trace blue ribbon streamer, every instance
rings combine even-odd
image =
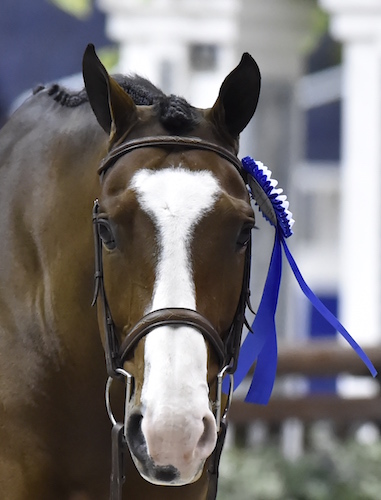
[[[286,243],[285,239],[281,236],[281,241],[288,261],[301,289],[310,302],[325,319],[340,333],[355,351],[367,367],[373,377],[377,377],[377,371],[369,358],[340,322],[312,291],[308,286],[300,272],[300,271]]]
[[[318,311],[347,341],[366,365],[373,377],[377,376],[377,371],[368,357],[343,326],[318,298],[307,285],[286,243],[279,225],[276,229],[274,245],[268,273],[261,301],[251,329],[253,333],[249,332],[241,347],[235,378],[234,389],[238,387],[256,361],[256,365],[250,388],[244,401],[259,404],[267,404],[271,395],[276,375],[277,361],[277,346],[275,317],[282,271],[282,246],[290,266],[301,289],[310,302]],[[228,390],[228,384],[224,383],[224,392]]]
[[[377,371],[368,357],[338,320],[317,297],[308,286],[303,278],[287,245],[285,239],[292,234],[292,214],[287,209],[284,202],[284,196],[279,196],[282,191],[273,188],[277,185],[270,181],[271,173],[262,163],[257,163],[250,157],[245,157],[242,161],[242,166],[257,183],[252,186],[262,202],[265,196],[269,200],[276,215],[276,221],[267,213],[266,204],[260,203],[259,207],[265,217],[276,229],[272,255],[261,301],[251,329],[241,347],[235,376],[234,389],[238,387],[256,361],[254,374],[245,401],[260,404],[267,404],[271,395],[275,380],[277,364],[277,345],[275,317],[280,285],[282,269],[282,247],[283,247],[287,260],[302,291],[315,308],[347,341],[366,365],[373,377],[377,376]],[[226,379],[223,384],[223,389],[227,394],[229,390],[229,383]]]
[[[263,402],[264,405],[270,396],[275,378],[277,363],[277,357],[275,316],[278,300],[282,268],[282,251],[279,237],[276,235],[271,259],[262,297],[257,313],[251,328],[253,333],[248,334],[241,348],[237,369],[235,376],[235,388],[239,385],[253,364],[256,359],[257,361],[255,372],[250,388],[246,397],[245,401],[250,402]]]

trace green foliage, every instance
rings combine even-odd
[[[324,34],[327,33],[329,26],[329,15],[324,11],[317,5],[314,5],[313,12],[311,18],[311,23],[308,35],[305,37],[304,46],[304,53],[309,54],[315,50]]]
[[[224,451],[221,460],[218,500],[289,500],[379,500],[381,496],[381,476],[380,472],[381,458],[381,444],[363,445],[353,442],[345,444],[338,444],[323,450],[307,452],[302,458],[295,462],[288,461],[282,457],[279,448],[271,446],[255,450],[243,450],[233,449]]]
[[[92,11],[92,0],[48,0],[60,9],[72,15],[81,19],[84,19],[90,15]]]
[[[115,46],[106,46],[104,47],[100,47],[95,50],[97,50],[97,54],[100,59],[102,63],[109,72],[112,72],[114,68],[118,62],[119,58],[119,52],[117,47]]]
[[[83,21],[84,21],[93,13],[93,0],[46,0],[58,8],[75,17]],[[119,56],[118,49],[114,46],[100,47],[102,48],[97,47],[97,53],[100,59],[108,71],[112,71],[118,61]]]

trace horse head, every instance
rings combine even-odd
[[[132,457],[141,475],[153,484],[180,485],[192,483],[200,477],[207,459],[215,449],[219,425],[215,407],[218,398],[217,375],[232,368],[241,333],[247,288],[250,236],[254,223],[254,215],[236,155],[239,135],[251,118],[256,108],[260,86],[260,72],[252,57],[245,53],[240,64],[225,78],[214,106],[205,110],[194,108],[180,97],[160,95],[153,104],[138,105],[107,72],[98,59],[93,48],[89,46],[83,59],[84,78],[90,104],[99,123],[109,136],[109,152],[99,169],[101,180],[99,197],[94,214],[98,268],[98,317],[110,375],[126,374],[133,381],[126,405],[125,434]]]

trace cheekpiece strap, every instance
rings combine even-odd
[[[377,371],[368,357],[340,322],[327,308],[307,285],[285,241],[292,233],[293,220],[287,199],[281,188],[276,188],[278,182],[271,178],[271,171],[260,162],[256,162],[250,157],[245,157],[242,161],[243,169],[248,173],[248,183],[252,196],[263,215],[275,228],[275,234],[274,245],[268,273],[261,301],[251,329],[241,347],[235,379],[235,388],[237,388],[248,373],[252,366],[256,363],[254,374],[245,401],[250,403],[267,404],[271,395],[275,379],[277,363],[277,343],[275,317],[282,271],[282,248],[294,275],[302,291],[313,306],[346,340],[366,365],[373,377],[377,376]]]

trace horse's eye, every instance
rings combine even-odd
[[[251,234],[251,231],[253,228],[252,224],[245,224],[242,228],[240,233],[237,239],[237,246],[241,248],[246,246],[249,242]]]
[[[116,248],[116,243],[114,234],[111,226],[109,221],[106,219],[99,219],[98,222],[98,227],[99,235],[104,245],[108,250],[112,250]]]

